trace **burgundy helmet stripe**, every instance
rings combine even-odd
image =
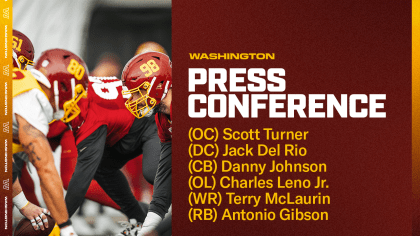
[[[167,93],[169,89],[169,83],[170,85],[169,81],[166,81],[165,86],[164,92],[161,99],[162,100],[165,98]]]
[[[71,84],[72,94],[75,95],[75,89],[76,83],[75,85],[75,80],[73,77],[71,80]]]
[[[59,93],[58,86],[58,82],[56,79],[54,82],[54,89],[55,103],[56,109],[58,112],[59,108]]]

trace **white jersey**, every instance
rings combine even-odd
[[[47,98],[44,93],[37,89],[33,89],[18,95],[13,98],[13,128],[14,132],[18,132],[18,127],[16,118],[15,114],[17,114],[26,120],[27,122],[40,131],[45,135],[47,135],[49,128],[49,122],[51,122],[53,118],[53,109]]]

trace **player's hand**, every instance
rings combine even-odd
[[[154,227],[142,227],[139,233],[138,232],[138,236],[158,236],[158,234],[156,230],[155,231]]]
[[[60,236],[77,236],[77,235],[74,229],[71,225],[67,226],[66,226],[60,229]]]
[[[144,234],[144,236],[158,236],[158,234],[156,230],[151,230],[153,231],[150,231]]]
[[[34,229],[36,230],[40,229],[43,230],[48,227],[48,220],[46,216],[44,215],[46,214],[50,215],[50,212],[46,209],[44,209],[35,205],[30,202],[28,204],[20,210],[20,213],[30,220]]]

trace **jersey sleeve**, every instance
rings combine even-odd
[[[47,135],[49,128],[48,124],[52,121],[53,113],[53,109],[51,105],[46,97],[42,92],[37,89],[33,89],[29,91],[20,94],[13,98],[13,123],[17,128],[17,123],[16,119],[15,114],[17,114],[26,120],[27,122],[40,131],[45,135]]]
[[[61,135],[67,130],[70,128],[64,123],[60,120],[55,120],[49,124],[49,131],[47,137],[48,138],[54,138]]]

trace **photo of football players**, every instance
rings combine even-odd
[[[90,77],[89,92],[86,96],[85,89],[87,78],[87,70],[83,61],[71,52],[60,49],[52,49],[43,53],[34,68],[47,77],[54,90],[54,103],[58,114],[63,115],[62,119],[51,122],[48,137],[53,138],[61,135],[60,142],[62,146],[61,162],[62,166],[66,164],[66,168],[62,168],[61,177],[67,190],[66,201],[68,205],[70,215],[74,214],[85,197],[120,210],[136,222],[143,222],[146,214],[139,204],[137,199],[132,194],[126,179],[119,169],[131,159],[143,154],[143,174],[146,180],[153,184],[158,162],[160,149],[157,131],[153,117],[141,119],[135,119],[124,106],[121,90],[121,81],[114,77]],[[71,149],[75,142],[72,134],[67,134],[71,129],[74,133],[76,138],[76,144],[82,143],[84,147],[78,147],[79,153],[76,157],[77,161],[75,168],[70,168],[71,162],[74,158]],[[96,136],[96,128],[104,130],[105,135]],[[90,184],[94,176],[101,186],[99,189],[96,182]],[[65,102],[73,93],[77,94],[75,98]],[[107,196],[112,196],[112,201],[108,200]],[[86,139],[94,141],[87,142]],[[100,165],[102,159],[104,164]],[[67,127],[67,122],[71,128]],[[82,152],[88,148],[87,152]]]

